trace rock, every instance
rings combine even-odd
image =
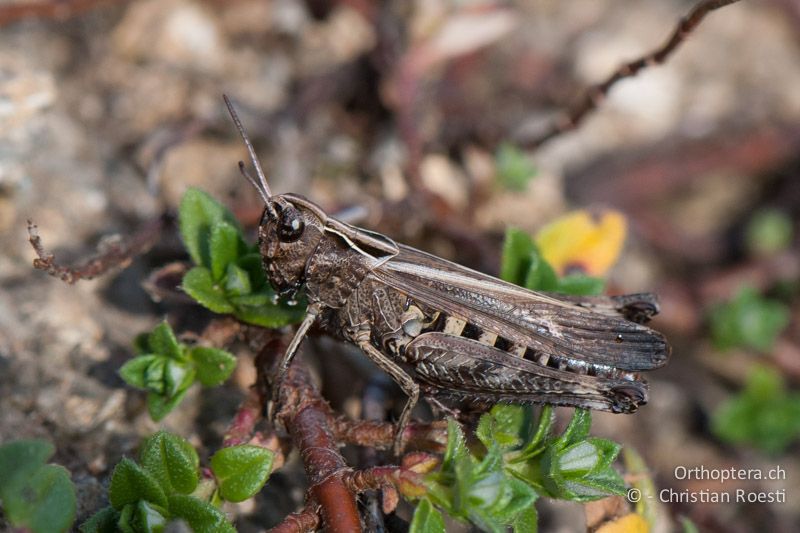
[[[224,65],[225,48],[224,37],[218,26],[218,20],[199,3],[188,0],[147,0],[131,4],[112,36],[112,43],[117,53],[129,59],[159,61],[206,72],[217,72]]]

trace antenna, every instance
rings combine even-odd
[[[239,170],[243,177],[245,177],[254,187],[258,192],[267,205],[270,201],[270,197],[265,193],[260,185],[246,169],[245,162],[240,160],[238,163]]]
[[[230,100],[226,95],[222,95],[231,116],[247,148],[251,162],[255,169],[258,177],[258,182],[246,171],[244,162],[240,160],[239,165],[240,171],[243,175],[256,189],[265,201],[266,207],[272,216],[277,218],[277,214],[271,200],[272,195],[266,180],[265,175],[259,163],[254,149]]]

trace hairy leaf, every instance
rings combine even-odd
[[[262,488],[270,473],[274,456],[272,452],[262,447],[251,445],[240,445],[219,449],[211,459],[211,467],[219,483],[220,496],[227,501],[238,502],[248,499],[254,495]]]
[[[218,222],[211,228],[210,243],[210,269],[212,277],[215,281],[220,281],[225,274],[228,266],[234,264],[238,257],[245,252],[246,246],[237,228],[226,222]]]
[[[115,509],[120,510],[128,504],[143,500],[153,503],[162,507],[166,507],[167,503],[166,495],[154,476],[130,459],[124,457],[117,465],[112,474],[109,490],[109,501]]]
[[[184,519],[189,525],[194,533],[236,533],[236,530],[228,520],[225,514],[211,504],[200,500],[191,496],[178,494],[169,497],[169,507],[172,517]]]
[[[238,229],[238,224],[232,214],[221,204],[206,193],[198,189],[189,188],[183,197],[179,209],[179,220],[180,232],[185,246],[195,264],[199,266],[211,267],[211,233],[215,225],[221,222],[226,222]]]
[[[153,353],[177,360],[182,359],[182,349],[174,334],[171,327],[166,321],[162,321],[150,334],[148,338],[148,344]]]
[[[416,508],[409,528],[409,533],[445,533],[444,519],[441,514],[432,504],[428,499],[422,499]]]
[[[15,490],[39,469],[55,453],[55,449],[51,442],[39,439],[26,439],[9,442],[0,446],[0,492],[8,490]]]
[[[148,411],[153,421],[157,422],[163,419],[168,414],[182,401],[188,390],[187,388],[180,391],[175,395],[171,397],[167,397],[153,392],[148,393],[147,400]]]
[[[125,363],[119,370],[119,374],[126,383],[134,387],[142,389],[148,389],[148,384],[152,378],[148,378],[150,367],[157,361],[163,360],[160,356],[149,354],[151,355],[141,355],[134,358]]]
[[[228,300],[222,287],[213,280],[211,273],[206,267],[194,267],[184,275],[182,283],[182,289],[190,296],[203,306],[216,313],[232,313],[234,308]]]
[[[191,348],[190,357],[194,361],[197,372],[197,379],[205,386],[210,387],[219,385],[229,378],[236,366],[237,359],[234,355],[224,350],[200,346]]]
[[[120,512],[109,505],[97,512],[81,525],[79,529],[81,533],[116,533],[117,529],[117,524],[120,518]]]
[[[13,490],[4,490],[0,495],[6,517],[13,524],[19,527],[24,527],[35,533],[46,533],[67,531],[75,520],[76,506],[76,495],[67,470],[59,465],[42,465]]]
[[[146,440],[141,450],[140,459],[143,467],[158,480],[165,493],[169,494],[175,492],[190,494],[197,486],[199,477],[199,461],[197,453],[188,441],[176,435],[163,431],[159,431]]]

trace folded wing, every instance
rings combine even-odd
[[[523,346],[551,354],[559,355],[630,371],[650,370],[665,365],[671,350],[662,334],[624,317],[638,300],[645,307],[644,314],[646,319],[657,310],[653,299],[640,295],[626,301],[626,297],[596,298],[555,297],[525,289],[401,244],[400,253],[373,271],[371,275],[418,301],[455,316],[465,316],[478,325]]]

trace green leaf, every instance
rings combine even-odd
[[[539,417],[539,422],[536,430],[530,438],[523,446],[518,457],[514,460],[522,461],[527,460],[539,454],[542,450],[546,441],[549,437],[555,422],[555,413],[551,405],[544,405],[541,409]]]
[[[187,494],[191,493],[197,487],[199,476],[199,461],[197,453],[188,441],[176,435],[163,431],[159,431],[146,440],[142,448],[140,459],[143,467],[158,480],[165,493],[170,494],[176,492]]]
[[[239,267],[233,263],[229,263],[227,266],[224,282],[226,296],[240,296],[249,294],[252,289],[249,277],[247,271]]]
[[[133,461],[124,457],[117,465],[112,474],[109,490],[109,501],[115,509],[120,510],[128,504],[135,503],[140,500],[148,501],[162,507],[167,507],[167,497],[155,477]]]
[[[134,348],[134,352],[138,355],[148,354],[152,354],[153,350],[150,348],[149,341],[149,333],[139,333],[134,339],[133,344]]]
[[[272,292],[262,291],[262,292],[239,295],[233,296],[229,296],[229,301],[233,303],[236,308],[249,308],[262,307],[267,308],[270,306],[276,306],[278,299]]]
[[[139,356],[122,367],[120,372],[124,380],[138,387],[142,383],[144,389],[168,399],[189,387],[193,382],[196,370],[188,364],[161,356]],[[146,362],[146,366],[142,372]]]
[[[519,285],[523,285],[531,263],[531,255],[535,250],[535,246],[531,237],[529,234],[516,228],[509,228],[506,230],[502,253],[500,275],[501,279]]]
[[[593,437],[586,440],[596,448],[600,456],[600,460],[597,469],[604,469],[609,467],[616,459],[622,449],[621,445],[608,439],[594,438]]]
[[[448,418],[447,435],[447,443],[442,463],[442,471],[448,471],[453,470],[457,461],[461,458],[468,456],[466,448],[464,435],[458,423],[453,418]]]
[[[780,374],[774,370],[766,367],[757,367],[749,376],[744,390],[723,404],[712,415],[712,432],[721,439],[730,443],[751,445],[769,454],[776,454],[784,450],[800,436],[800,394],[788,392],[784,381]]]
[[[169,507],[172,518],[180,518],[186,521],[192,529],[193,533],[236,533],[236,531],[223,512],[215,507],[211,504],[200,500],[191,496],[177,494],[169,497]]]
[[[145,389],[160,395],[166,395],[167,382],[166,381],[168,359],[163,356],[155,356],[146,369],[144,376],[145,382]]]
[[[70,479],[69,472],[63,467],[56,465],[41,465],[24,480],[16,480],[10,490],[4,485],[0,494],[6,518],[14,526],[23,527],[34,533],[66,532],[75,520],[76,508],[75,490]]]
[[[620,450],[618,444],[602,439],[590,439],[588,440],[575,442],[563,448],[552,446],[547,449],[542,459],[542,471],[546,473],[542,483],[552,497],[578,501],[589,501],[615,494],[620,495],[624,493],[625,487],[623,480],[611,465]]]
[[[576,501],[590,501],[606,497],[610,495],[624,495],[626,492],[626,486],[624,481],[618,472],[611,467],[607,467],[597,472],[584,477],[579,480],[583,487],[594,489],[585,491],[581,494],[582,498],[575,498]],[[573,482],[569,479],[566,484],[570,484]]]
[[[490,510],[491,514],[499,521],[504,524],[513,524],[518,516],[524,511],[532,507],[538,496],[537,492],[528,484],[518,479],[511,477],[506,477],[504,484],[504,489],[502,497]]]
[[[466,502],[467,507],[478,508],[488,508],[495,504],[503,495],[503,485],[506,480],[501,470],[493,470],[478,476],[460,475],[459,480],[464,482],[464,493],[467,497]]]
[[[460,492],[466,496],[466,504],[470,507],[488,508],[496,503],[503,495],[504,485],[506,479],[499,462],[490,457],[481,469],[475,468],[468,468],[458,472],[459,481],[462,485]]]
[[[561,488],[562,492],[559,496],[561,498],[582,502],[592,501],[604,498],[611,495],[621,495],[625,494],[625,486],[624,482],[618,473],[613,468],[607,468],[599,472],[575,479],[565,479]]]
[[[547,262],[530,235],[518,229],[509,228],[506,233],[501,264],[501,278],[531,290],[556,292],[574,295],[597,295],[602,293],[605,287],[605,282],[601,278],[593,277],[582,274],[569,274],[560,279],[552,266]]]
[[[565,477],[577,478],[589,473],[598,472],[608,467],[616,458],[620,449],[619,445],[609,440],[603,439],[591,438],[572,445],[558,452],[558,468]]]
[[[601,459],[599,451],[589,441],[582,441],[566,448],[558,454],[558,468],[562,473],[585,474],[595,469],[599,464]]]
[[[219,483],[220,496],[227,501],[238,502],[248,499],[257,493],[263,486],[271,471],[274,455],[271,451],[261,447],[252,445],[240,445],[219,449],[211,459],[211,467]]]
[[[683,533],[700,533],[698,528],[691,519],[685,516],[680,516],[679,519],[681,525],[681,529]]]
[[[538,514],[536,508],[532,505],[519,513],[513,523],[513,533],[538,533]]]
[[[237,305],[235,312],[236,317],[245,322],[267,328],[275,328],[282,327],[286,325],[299,323],[305,315],[306,310],[306,306],[299,303],[294,306],[289,306],[285,302],[278,305],[268,303],[267,305],[259,306]]]
[[[525,406],[505,404],[496,404],[490,412],[482,415],[475,433],[479,440],[488,448],[495,444],[502,450],[518,447],[522,442],[521,436],[528,421],[527,411]]]
[[[778,253],[786,249],[791,245],[793,238],[793,226],[791,217],[784,211],[776,208],[767,208],[756,212],[749,221],[745,231],[745,244],[751,253],[757,255],[769,255]]]
[[[582,409],[578,408],[574,410],[573,416],[564,432],[557,442],[557,448],[563,448],[586,438],[591,427],[591,412],[587,409]]]
[[[188,390],[187,388],[180,391],[172,397],[168,397],[163,395],[152,392],[148,393],[147,400],[148,411],[152,420],[156,422],[161,420],[168,414],[182,401]]]
[[[622,479],[612,465],[620,450],[619,444],[605,439],[587,438],[592,421],[589,410],[576,409],[572,419],[562,435],[556,438],[548,437],[552,426],[552,407],[542,411],[537,431],[521,451],[512,453],[505,468],[519,480],[525,482],[530,488],[546,492],[550,497],[578,501],[589,501],[614,494],[623,494],[625,487]]]
[[[214,280],[218,281],[222,279],[229,265],[235,264],[240,255],[244,254],[246,250],[246,246],[238,229],[229,223],[223,222],[218,222],[212,228],[210,239],[210,248],[211,262],[210,269]]]
[[[262,257],[256,245],[254,251],[248,253],[240,256],[237,262],[238,266],[242,268],[247,272],[254,292],[263,289],[267,289],[272,295],[272,291],[265,274]]]
[[[117,533],[117,524],[120,518],[120,512],[109,506],[102,509],[93,515],[85,522],[81,525],[79,529],[81,533]]]
[[[219,223],[224,222],[231,224],[234,228],[238,228],[238,224],[233,215],[221,204],[204,192],[194,188],[189,188],[183,197],[179,209],[179,220],[180,232],[185,246],[196,265],[210,268],[212,264],[211,259],[211,236],[213,228]]]
[[[117,531],[121,531],[123,533],[140,533],[137,529],[135,524],[134,515],[136,507],[135,504],[126,504],[120,512],[118,521],[116,525]]]
[[[204,267],[194,267],[185,274],[182,281],[182,289],[190,296],[203,306],[216,313],[232,313],[234,308],[228,300],[222,287],[214,282],[210,271]]]
[[[509,143],[505,142],[500,145],[495,158],[497,173],[500,182],[504,187],[513,191],[523,191],[526,187],[528,183],[536,174],[536,169],[525,154],[519,148]]]
[[[177,340],[171,327],[166,321],[162,321],[158,326],[156,326],[150,334],[148,340],[148,344],[153,353],[177,360],[183,359],[183,351],[181,346]]]
[[[191,349],[190,354],[191,359],[194,361],[197,373],[197,378],[204,386],[209,387],[218,386],[228,379],[236,366],[237,358],[232,354],[223,350],[200,346],[196,346]]]
[[[555,271],[539,252],[535,247],[529,258],[529,266],[522,285],[530,290],[543,291],[552,291],[554,292],[559,290],[559,280]]]
[[[569,274],[558,280],[558,285],[557,292],[578,296],[594,296],[602,294],[605,289],[605,281],[601,278],[589,276],[582,274]]]
[[[431,502],[426,497],[420,501],[415,510],[409,529],[409,533],[445,533],[444,519],[439,511],[435,509]]]
[[[483,530],[503,532],[516,521],[518,516],[531,507],[538,495],[534,487],[515,477],[517,473],[509,469],[508,458],[519,452],[504,454],[497,441],[522,442],[530,431],[530,412],[517,407],[497,406],[481,421],[481,438],[486,447],[486,453],[478,460],[466,446],[459,426],[452,419],[448,425],[448,443],[440,470],[426,477],[427,498],[456,518],[468,520]],[[505,436],[495,440],[494,435],[501,433],[500,427]]]
[[[182,391],[186,390],[193,384],[197,370],[192,366],[172,360],[167,360],[165,367],[164,379],[165,377],[164,388],[167,397],[172,397]]]
[[[474,508],[469,510],[469,520],[475,524],[481,530],[491,533],[506,533],[507,528],[490,514],[487,510],[479,508]]]
[[[0,446],[0,500],[5,491],[15,491],[30,478],[55,453],[55,449],[51,442],[39,439],[26,439],[9,442]]]
[[[146,533],[163,533],[167,522],[166,518],[167,512],[145,501],[139,501],[133,508],[132,516],[130,518],[130,523],[134,531]]]
[[[788,308],[782,303],[761,297],[752,287],[742,287],[736,297],[727,303],[718,305],[713,308],[710,315],[710,323],[712,339],[716,347],[721,350],[737,347],[751,348],[759,351],[766,352],[770,351],[776,339],[789,323],[790,315]]]
[[[118,371],[122,379],[128,384],[134,387],[142,389],[148,389],[148,384],[153,379],[149,377],[149,370],[154,363],[164,360],[161,356],[152,355],[141,355],[134,358],[125,363]]]

